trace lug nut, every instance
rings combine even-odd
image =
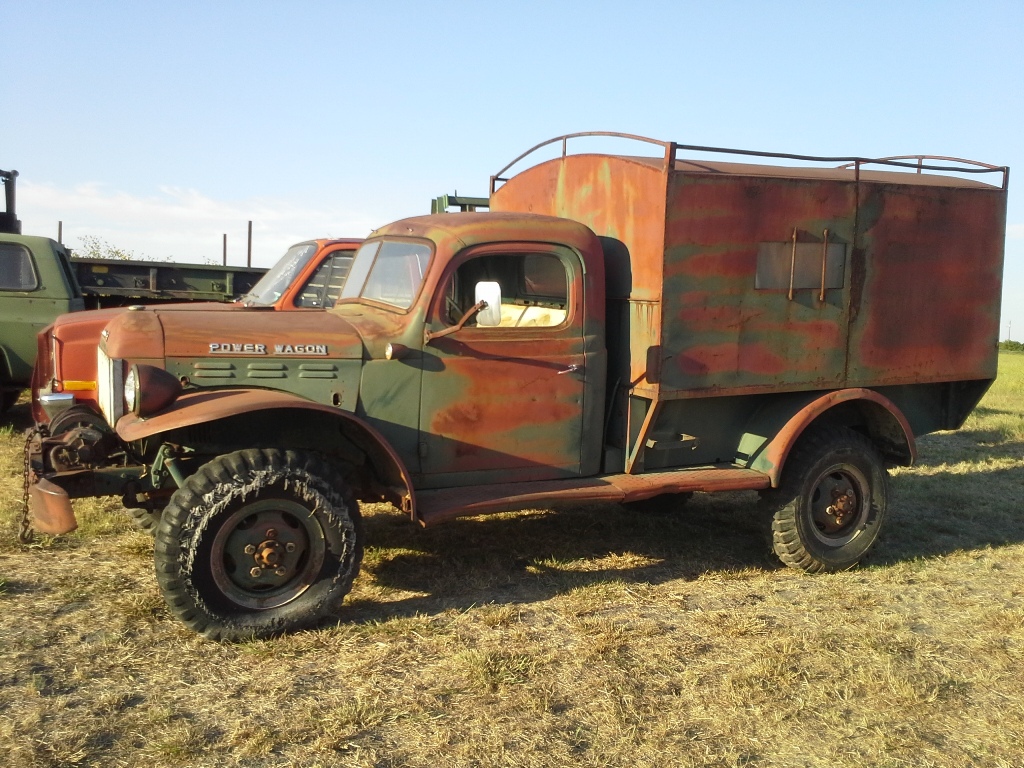
[[[274,572],[276,576],[281,577],[285,576],[287,573],[287,569],[283,567],[278,567]]]
[[[296,547],[295,543],[293,542],[287,542],[285,545],[285,550],[290,553],[295,551]]]
[[[255,553],[256,549],[255,546],[250,544],[251,545],[247,545],[244,549],[245,554],[251,555]]]
[[[250,572],[250,575],[254,578],[259,578],[262,574],[262,569],[259,567],[253,567]]]
[[[272,528],[266,530],[266,538],[273,539],[277,537],[278,533],[276,529]]]

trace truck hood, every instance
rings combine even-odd
[[[241,308],[226,312],[220,307],[200,310],[185,305],[172,308],[146,308],[125,312],[113,318],[105,330],[106,354],[111,357],[138,359],[228,357],[304,357],[338,359],[362,359],[363,343],[359,333],[352,323],[329,312],[279,312]]]

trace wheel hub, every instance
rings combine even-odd
[[[264,608],[288,602],[307,588],[323,560],[322,535],[302,508],[283,500],[267,500],[249,505],[230,517],[216,537],[212,562],[214,579],[225,595],[237,604],[252,608]]]
[[[852,488],[847,488],[845,491],[841,489],[833,489],[832,492],[833,503],[826,509],[826,513],[834,518],[836,526],[842,526],[856,509],[856,496]]]
[[[870,512],[870,505],[862,489],[868,486],[867,478],[858,468],[848,465],[831,467],[820,475],[814,485],[810,500],[811,533],[822,542],[830,546],[841,546],[855,538],[859,533]]]
[[[261,543],[257,549],[255,556],[256,563],[262,568],[276,568],[282,559],[283,553],[283,546],[278,542],[272,540],[268,540]]]

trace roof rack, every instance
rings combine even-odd
[[[854,168],[855,179],[859,179],[860,168],[864,165],[874,164],[913,169],[920,173],[925,170],[973,174],[1002,173],[1002,189],[1007,189],[1008,184],[1009,168],[960,158],[928,155],[907,155],[879,158],[818,156],[683,144],[663,141],[637,135],[615,132],[596,131],[573,133],[553,138],[536,145],[517,157],[490,178],[490,192],[494,192],[498,184],[510,180],[502,175],[526,157],[543,147],[559,142],[562,146],[561,156],[566,158],[568,140],[583,137],[612,137],[652,144],[663,148],[665,168],[672,168],[677,160],[676,153],[680,150],[726,154],[827,163],[841,163],[837,167],[843,169]],[[960,164],[957,166],[928,164],[924,161],[936,161]]]

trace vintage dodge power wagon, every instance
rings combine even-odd
[[[357,502],[386,500],[423,526],[466,515],[583,501],[629,502],[738,488],[761,491],[776,553],[789,566],[813,572],[851,568],[875,543],[887,509],[887,466],[913,463],[916,435],[959,427],[995,376],[1008,169],[946,158],[816,158],[686,146],[629,136],[656,148],[656,157],[569,153],[563,136],[560,156],[491,182],[490,213],[442,214],[405,219],[378,229],[359,247],[338,304],[325,313],[202,312],[146,307],[114,317],[103,332],[98,354],[98,396],[109,430],[115,431],[125,450],[84,466],[58,471],[48,461],[55,447],[37,433],[31,446],[32,515],[37,529],[57,534],[75,527],[70,497],[113,493],[159,514],[155,546],[156,576],[172,615],[209,638],[231,639],[271,635],[336,616],[359,568],[364,545]],[[706,160],[723,153],[791,163],[786,166]]]

